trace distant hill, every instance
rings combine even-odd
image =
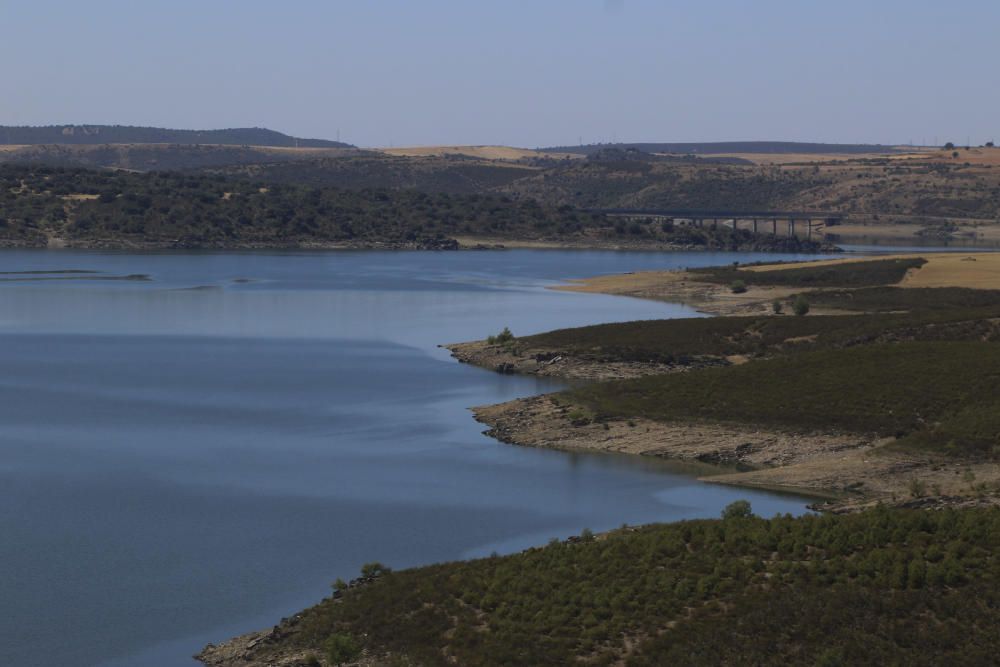
[[[583,155],[589,155],[612,148],[624,150],[632,149],[649,153],[714,154],[747,153],[756,154],[777,154],[782,153],[801,154],[810,153],[833,154],[852,154],[893,153],[898,151],[897,147],[881,145],[861,144],[836,144],[769,141],[744,141],[740,142],[692,142],[670,143],[612,143],[553,147],[538,149],[545,153],[567,153]]]
[[[601,214],[493,194],[429,193],[411,189],[352,189],[273,184],[186,172],[65,169],[38,165],[0,165],[0,247],[177,248],[303,248],[458,249],[461,238],[474,247],[481,241],[491,245],[499,241],[535,241],[595,247],[749,249],[817,251],[818,243],[782,238],[758,240],[747,230],[674,228],[657,223],[628,225]]]
[[[98,144],[202,144],[276,147],[325,148],[352,148],[350,144],[330,140],[296,138],[267,128],[237,128],[210,130],[188,130],[112,125],[55,125],[51,126],[0,126],[0,145],[79,144],[93,145]]]
[[[355,148],[301,148],[237,145],[199,144],[135,144],[98,144],[92,145],[42,144],[19,146],[0,146],[0,163],[32,164],[65,167],[107,168],[147,171],[209,169],[235,165],[267,164],[365,153]]]
[[[443,157],[399,157],[380,153],[357,151],[343,151],[342,155],[308,160],[280,161],[258,164],[236,164],[206,171],[231,177],[246,178],[262,182],[356,189],[373,188],[396,190],[412,189],[432,193],[465,194],[485,193],[510,184],[519,179],[537,175],[540,170],[527,165],[491,160],[482,160],[455,155]]]

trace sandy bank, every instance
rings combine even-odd
[[[557,396],[545,395],[472,409],[477,420],[490,427],[486,433],[506,443],[567,451],[613,452],[716,464],[748,466],[749,470],[700,477],[703,481],[827,496],[830,500],[817,506],[827,511],[852,511],[876,503],[903,505],[919,502],[924,494],[933,495],[940,504],[989,504],[996,498],[977,498],[970,483],[993,485],[1000,482],[1000,466],[990,463],[969,464],[895,450],[886,442],[870,436],[849,433],[785,431],[746,424],[664,423],[645,419],[594,421],[582,410]],[[913,479],[922,481],[923,491],[914,490]]]
[[[558,290],[626,296],[682,304],[705,313],[720,315],[750,315],[771,313],[771,303],[776,299],[786,299],[793,294],[804,291],[800,288],[750,286],[744,294],[733,294],[728,286],[700,281],[694,273],[682,271],[654,271],[602,276],[571,281],[568,285],[553,287]]]
[[[702,312],[719,315],[756,315],[769,313],[774,299],[784,300],[792,295],[810,289],[801,287],[750,286],[744,294],[733,294],[728,286],[700,281],[697,274],[681,271],[654,271],[602,276],[578,280],[552,289],[635,297],[684,304]],[[768,271],[794,269],[809,266],[829,266],[864,262],[876,259],[900,259],[923,258],[928,261],[921,268],[911,271],[897,286],[914,288],[937,287],[960,287],[976,289],[1000,289],[1000,253],[978,252],[974,253],[914,253],[882,256],[848,257],[834,259],[747,266],[740,268],[747,271]],[[810,314],[835,314],[835,311],[814,308]]]
[[[924,288],[955,287],[977,289],[1000,289],[1000,252],[951,252],[947,253],[912,253],[893,255],[881,255],[877,257],[853,257],[772,265],[748,266],[742,270],[755,271],[765,271],[795,269],[810,266],[829,266],[862,262],[874,259],[902,259],[923,258],[927,261],[922,267],[910,271],[899,284],[900,287]]]

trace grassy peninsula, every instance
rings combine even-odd
[[[725,483],[812,490],[830,496],[826,509],[845,512],[878,503],[976,505],[1000,502],[1000,427],[995,368],[1000,360],[1000,276],[995,255],[835,260],[803,264],[713,268],[661,276],[672,289],[700,295],[702,305],[725,303],[739,314],[720,317],[607,324],[509,339],[499,343],[470,343],[451,346],[457,358],[501,371],[597,380],[570,391],[475,409],[477,414],[501,440],[530,446],[609,451],[744,465],[747,469],[710,478]],[[653,274],[641,288],[643,295],[655,294]],[[622,276],[625,286],[634,287],[633,276]]]

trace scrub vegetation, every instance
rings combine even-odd
[[[871,314],[853,314],[807,317],[765,315],[642,321],[606,324],[555,331],[517,338],[517,347],[529,350],[545,350],[597,362],[629,361],[686,364],[700,357],[726,357],[734,355],[765,357],[828,349],[840,349],[881,342],[916,341],[991,341],[1000,339],[1000,329],[994,319],[1000,316],[1000,290],[874,288],[852,292],[809,292],[807,299],[810,304],[834,308],[871,310]]]
[[[180,246],[299,245],[311,243],[386,244],[447,247],[451,235],[476,234],[503,236],[535,236],[549,233],[570,236],[603,226],[603,217],[567,209],[547,209],[530,200],[518,202],[499,196],[428,194],[414,191],[347,190],[285,185],[264,185],[200,175],[165,172],[143,174],[50,168],[0,167],[0,226],[5,236],[38,240],[55,233],[69,240],[96,240],[175,244]]]
[[[499,194],[461,194],[429,193],[413,190],[348,189],[264,183],[179,172],[134,173],[10,165],[0,167],[0,241],[7,245],[46,246],[52,238],[68,245],[114,247],[363,247],[457,249],[457,237],[521,240],[547,240],[566,243],[721,248],[759,247],[800,251],[819,250],[821,244],[794,239],[758,239],[747,232],[728,229],[694,231],[652,224],[626,223],[568,206],[546,206],[528,198],[513,198]]]
[[[275,656],[296,652],[335,665],[334,655],[356,657],[358,648],[375,664],[420,665],[666,665],[770,664],[811,665],[862,664],[989,664],[1000,647],[1000,635],[992,631],[1000,621],[1000,510],[924,511],[876,509],[854,515],[757,518],[736,506],[721,519],[622,529],[596,538],[591,535],[510,556],[436,565],[388,574],[325,601],[277,629],[282,641],[257,643],[252,656],[261,664]]]
[[[565,395],[571,403],[584,406],[598,419],[642,417],[658,421],[703,422],[727,422],[810,431],[852,432],[898,438],[900,446],[918,446],[956,455],[1000,458],[1000,358],[1000,346],[975,342],[923,342],[858,346],[843,350],[823,350],[724,368],[710,368],[691,373],[663,375],[585,386]]]
[[[804,288],[835,287],[864,287],[888,285],[898,283],[909,270],[918,268],[927,262],[923,258],[903,259],[892,258],[851,263],[784,268],[747,270],[735,265],[720,267],[696,268],[688,271],[700,281],[724,284],[730,284],[739,280],[744,286],[790,286]]]

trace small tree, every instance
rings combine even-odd
[[[774,314],[781,314],[783,310],[783,303],[778,299],[776,299],[771,303]]]
[[[943,146],[944,150],[952,150],[956,147],[955,146],[953,142],[948,142]]]
[[[731,503],[724,508],[721,515],[723,520],[746,518],[753,516],[752,508],[750,502],[746,500],[738,500]]]
[[[378,562],[371,562],[363,565],[361,569],[361,576],[364,578],[376,578],[390,573],[392,569]]]
[[[793,304],[793,312],[798,316],[804,316],[809,312],[810,306],[805,296],[800,294],[796,298]]]
[[[358,660],[361,656],[362,652],[361,648],[350,635],[340,633],[335,633],[326,640],[324,646],[328,658],[331,664],[336,665],[340,665]]]
[[[489,336],[487,340],[488,344],[505,344],[513,341],[515,337],[507,326],[498,334]]]
[[[912,498],[922,498],[926,493],[926,484],[924,481],[914,477],[909,480],[908,485],[908,490]]]
[[[737,294],[745,293],[747,290],[747,286],[743,280],[735,280],[730,284],[730,289],[732,293]]]

